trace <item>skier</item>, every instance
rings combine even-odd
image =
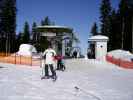
[[[73,53],[73,57],[76,58],[77,58],[77,53],[76,49]]]
[[[57,76],[56,77],[56,72],[54,68],[54,62],[55,64],[54,57],[56,54],[55,50],[52,49],[52,45],[50,44],[49,43],[48,49],[45,50],[43,54],[43,56],[45,60],[45,69],[44,67],[45,71],[45,76],[44,76],[40,79],[49,79],[50,77],[55,80],[56,80]],[[47,70],[50,68],[52,75],[52,76],[49,75],[49,71]]]
[[[57,60],[57,70],[61,70],[64,71],[65,70],[65,66],[63,60],[63,56],[62,55],[58,55],[54,58]]]

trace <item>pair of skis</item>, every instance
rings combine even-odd
[[[42,75],[41,80],[43,79],[52,79],[53,83],[54,82],[57,80],[57,76],[49,76],[46,78],[44,78],[46,77]]]
[[[45,65],[44,60],[43,62],[41,58],[41,64],[40,65],[42,73],[41,77],[41,81],[43,79],[52,79],[52,80],[54,83],[57,79],[57,75],[53,76],[48,76],[48,78],[45,78],[44,73],[44,69]]]

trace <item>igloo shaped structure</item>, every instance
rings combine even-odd
[[[19,48],[19,51],[17,53],[18,55],[27,56],[32,56],[33,53],[37,53],[37,52],[36,48],[32,45],[28,44],[21,44]]]

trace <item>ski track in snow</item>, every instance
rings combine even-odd
[[[0,100],[133,100],[133,70],[119,68],[118,66],[106,62],[102,62],[91,59],[92,60],[77,59],[74,59],[70,60],[66,60],[66,69],[64,72],[60,71],[57,71],[57,74],[58,78],[56,82],[54,82],[50,79],[45,80],[41,80],[41,68],[35,68],[35,69],[28,66],[20,65],[6,64],[0,63],[1,68],[0,69]],[[75,87],[77,87],[80,89],[75,89]]]

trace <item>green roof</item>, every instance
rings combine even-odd
[[[72,33],[73,31],[73,29],[68,27],[62,26],[48,26],[44,25],[46,26],[39,26],[35,29],[39,32],[47,32],[60,33],[65,33],[63,32],[68,33]]]

